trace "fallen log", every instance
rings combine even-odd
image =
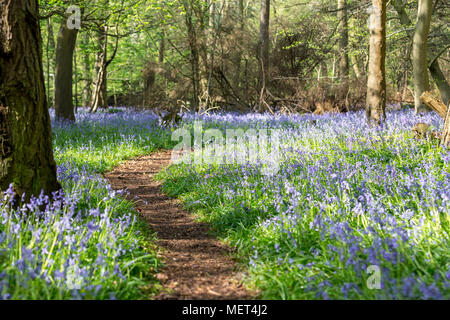
[[[442,144],[448,148],[450,148],[450,108],[448,108],[447,113],[445,119],[444,128],[442,133],[441,142]]]
[[[450,147],[450,108],[444,105],[441,101],[436,98],[429,92],[424,92],[420,98],[422,102],[431,108],[439,114],[444,120],[444,126],[441,137],[441,144],[447,147]]]
[[[431,108],[438,113],[439,116],[445,119],[447,112],[447,106],[444,105],[443,102],[433,96],[430,92],[427,91],[422,94],[420,98],[421,102],[425,104]]]

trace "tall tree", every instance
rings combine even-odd
[[[64,18],[58,34],[56,53],[55,74],[54,105],[56,118],[59,120],[66,120],[73,121],[75,120],[73,100],[72,82],[73,68],[73,57],[77,38],[78,30],[77,28],[69,28],[66,20]]]
[[[240,95],[241,72],[242,48],[244,45],[242,38],[244,34],[245,26],[244,2],[245,0],[238,0],[238,19],[239,23],[238,28],[238,33],[236,51],[234,58],[234,67],[235,67],[233,79],[233,85],[236,92]]]
[[[95,63],[95,70],[96,74],[92,96],[92,103],[90,108],[90,112],[96,112],[100,106],[102,108],[107,108],[107,68],[115,58],[118,50],[119,40],[122,37],[119,33],[119,26],[124,24],[124,19],[126,16],[126,10],[128,7],[133,7],[137,2],[125,5],[126,1],[122,0],[118,1],[104,0],[100,4],[108,14],[97,21],[98,47],[97,55]],[[108,43],[109,37],[115,38],[113,51],[108,59]],[[114,25],[109,25],[114,19],[115,21]],[[115,31],[113,35],[108,34],[111,31]]]
[[[190,51],[190,59],[192,75],[192,81],[193,93],[192,104],[194,109],[197,109],[198,105],[198,99],[200,95],[200,60],[199,47],[198,43],[196,30],[194,26],[194,14],[191,1],[183,0],[183,5],[185,13],[185,22],[187,30],[187,38]]]
[[[12,182],[16,193],[21,194],[26,193],[27,197],[31,195],[39,195],[42,189],[47,195],[61,188],[56,177],[56,166],[53,156],[50,119],[45,91],[42,57],[42,41],[39,21],[38,0],[0,0],[0,156],[0,186],[4,191]]]
[[[369,59],[369,63],[366,104],[366,112],[368,123],[374,123],[379,125],[385,118],[386,94],[385,64],[386,54],[386,0],[372,0],[372,4],[369,21],[370,40]]]
[[[47,20],[47,43],[46,48],[47,70],[47,93],[48,105],[52,105],[51,90],[50,92],[51,84],[50,78],[51,70],[51,62],[50,55],[54,53],[55,49],[55,42],[52,24],[50,16]]]
[[[341,54],[339,65],[339,76],[341,81],[347,81],[349,74],[349,67],[348,44],[349,37],[348,32],[348,28],[347,5],[347,0],[338,0],[338,8],[339,32],[340,36],[339,41],[339,50]]]
[[[259,88],[264,89],[267,84],[268,75],[269,71],[269,34],[270,12],[270,0],[261,0],[260,25],[259,53]]]
[[[165,33],[164,28],[161,33],[160,38],[158,52],[158,62],[161,67],[164,63],[165,57],[166,43],[165,45],[166,40],[165,37]]]
[[[83,78],[84,82],[82,98],[82,102],[83,106],[89,106],[91,101],[92,92],[91,88],[92,84],[90,51],[89,50],[90,36],[88,32],[84,32],[82,39],[83,59],[82,57],[83,71]]]
[[[415,111],[418,113],[432,110],[420,101],[420,97],[422,93],[429,90],[429,82],[427,58],[428,42],[428,37],[430,28],[432,9],[432,0],[418,0],[418,13],[415,30],[413,38],[412,58],[414,81],[414,89]]]
[[[94,83],[94,89],[92,93],[92,100],[91,105],[90,112],[96,112],[100,106],[100,108],[107,108],[107,67],[109,63],[107,61],[108,35],[108,27],[106,24],[99,28],[98,33],[98,47],[95,64],[95,73],[96,75]]]
[[[441,69],[439,62],[439,57],[448,47],[443,50],[436,55],[432,58],[430,53],[430,49],[427,44],[428,49],[427,54],[427,59],[429,59],[428,68],[441,94],[442,99],[446,105],[450,100],[450,86],[447,81],[444,74]],[[411,24],[411,20],[407,14],[403,0],[393,0],[392,3],[393,6],[397,12],[401,23],[405,28],[409,28]],[[407,68],[407,64],[405,64],[405,75],[404,84],[406,89],[408,69]],[[408,34],[412,39],[413,37],[408,31]],[[409,53],[410,49],[406,49],[407,53]],[[436,1],[435,5],[438,3]],[[409,54],[408,57],[409,60]]]

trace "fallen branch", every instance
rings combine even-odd
[[[438,113],[438,115],[444,119],[446,119],[445,118],[447,114],[447,106],[445,106],[443,102],[436,98],[429,92],[428,93],[427,91],[422,94],[420,98],[421,102],[425,104]]]

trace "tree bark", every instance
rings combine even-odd
[[[348,81],[349,71],[348,43],[349,39],[348,30],[347,7],[347,0],[338,0],[338,15],[337,13],[339,24],[339,28],[338,26],[340,36],[339,41],[339,50],[341,55],[339,63],[339,73],[340,81]]]
[[[369,23],[370,38],[369,61],[366,107],[366,113],[367,119],[370,124],[374,123],[378,125],[385,119],[386,93],[385,65],[386,51],[386,0],[372,0],[372,5]]]
[[[86,107],[90,105],[92,94],[91,85],[92,87],[91,65],[90,58],[90,54],[87,48],[89,46],[89,42],[90,38],[88,33],[85,33],[84,37],[82,38],[83,40],[83,45],[85,52],[84,51],[83,62],[83,76],[84,80],[83,97],[83,106]]]
[[[441,142],[445,147],[450,148],[450,106],[445,105],[440,101],[433,96],[430,92],[424,92],[421,96],[421,102],[422,102],[438,113],[438,115],[444,118],[444,126],[441,137]]]
[[[443,102],[434,97],[430,92],[426,91],[421,96],[421,102],[425,104],[437,113],[441,118],[445,119],[447,112],[447,106],[443,104]]]
[[[450,99],[450,87],[445,77],[442,72],[439,64],[438,57],[436,57],[429,66],[429,70],[433,78],[437,85],[442,97],[443,101],[448,103],[448,99]],[[411,21],[409,17],[406,12],[404,4],[402,0],[393,0],[392,4],[397,12],[401,23],[404,27],[408,27],[411,25]],[[408,69],[408,64],[406,61],[404,69],[404,84],[403,97],[405,97],[407,92]],[[406,59],[409,61],[410,50],[407,50],[407,55]],[[410,32],[407,32],[409,36],[410,36]],[[428,55],[430,52],[428,50]]]
[[[0,0],[0,146],[0,185],[3,190],[7,189],[10,183],[13,183],[14,189],[18,195],[26,193],[26,199],[33,195],[38,196],[42,190],[48,194],[61,188],[56,177],[56,165],[53,157],[51,127],[45,91],[42,57],[42,42],[39,19],[38,6],[38,0]]]
[[[392,5],[396,11],[399,17],[401,24],[406,27],[410,25],[411,23],[411,21],[406,11],[402,0],[392,0],[391,3]]]
[[[108,28],[109,27],[105,26],[98,31],[98,37],[99,45],[96,58],[95,64],[95,68],[96,78],[95,78],[93,94],[90,112],[96,112],[100,106],[100,108],[107,108],[107,52],[108,40],[107,36]]]
[[[59,120],[75,121],[73,98],[73,92],[72,88],[73,82],[72,78],[73,72],[73,57],[78,31],[77,29],[69,29],[67,26],[66,19],[64,19],[60,28],[58,36],[56,52],[55,75],[54,103],[56,119]]]
[[[450,107],[448,107],[444,125],[444,128],[442,134],[441,142],[445,147],[450,148]]]
[[[47,18],[47,45],[46,49],[47,67],[47,87],[46,94],[47,92],[48,105],[51,106],[53,105],[53,100],[51,94],[51,79],[50,81],[51,75],[51,60],[50,55],[53,55],[55,50],[55,43],[53,29],[51,21],[51,18]]]
[[[356,56],[354,55],[352,55],[351,58],[352,65],[355,75],[357,79],[361,79],[362,77],[363,76],[359,67],[358,61]]]
[[[448,105],[450,101],[450,87],[442,71],[438,62],[438,59],[435,59],[431,64],[429,68],[431,74],[435,82],[436,83],[441,94],[442,101],[443,101],[445,105]]]
[[[160,40],[159,45],[158,62],[161,67],[164,63],[165,55],[165,32],[163,31],[161,35],[161,36]]]
[[[259,57],[259,89],[262,90],[267,86],[267,83],[269,71],[269,35],[270,13],[270,0],[261,0],[260,24]]]
[[[192,82],[193,88],[192,107],[197,111],[198,105],[198,101],[200,94],[200,79],[199,56],[199,51],[196,33],[193,23],[193,15],[192,8],[189,2],[185,0],[183,3],[186,14],[185,15],[185,23],[187,28],[188,36],[188,42],[191,53],[190,59],[192,71]]]
[[[240,97],[241,95],[241,89],[240,91],[241,83],[241,70],[242,52],[243,42],[242,38],[244,34],[245,26],[244,4],[244,0],[238,0],[238,5],[239,33],[240,34],[237,38],[237,44],[236,51],[234,59],[234,74],[232,78],[233,85],[235,92],[237,92]]]
[[[427,64],[428,36],[430,27],[432,10],[432,0],[419,0],[418,7],[418,15],[413,39],[412,58],[414,81],[414,89],[415,111],[417,113],[425,112],[431,110],[421,102],[420,97],[422,93],[429,90],[429,80]]]

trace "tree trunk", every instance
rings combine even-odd
[[[208,6],[209,4],[209,23],[208,21],[209,28],[205,35],[205,29],[200,26],[200,44],[202,61],[201,66],[201,87],[202,97],[199,102],[200,106],[200,109],[208,110],[211,102],[211,84],[215,61],[215,49],[217,37],[220,29],[218,24],[216,25],[217,20],[221,19],[221,16],[224,4],[222,2],[222,10],[218,12],[215,1],[209,1]]]
[[[447,82],[445,77],[442,72],[439,64],[438,57],[436,57],[429,66],[429,70],[433,78],[437,85],[442,97],[443,101],[450,99],[450,87]],[[401,23],[405,28],[411,26],[411,21],[408,16],[404,5],[402,0],[393,0],[392,3],[399,17]],[[406,81],[404,79],[404,92],[403,96],[406,96],[407,90],[407,76],[408,72],[407,68],[409,63],[405,62],[405,69],[404,73]],[[407,50],[407,56],[408,62],[409,60],[410,50]],[[428,55],[431,53],[428,51]],[[430,58],[429,56],[426,58]]]
[[[242,52],[243,42],[242,38],[244,34],[245,27],[244,4],[244,0],[239,0],[238,5],[239,29],[239,35],[237,39],[237,44],[236,51],[234,59],[234,74],[232,78],[233,84],[234,89],[237,94],[238,92],[239,98],[241,95],[241,89],[240,91],[241,83],[241,70]]]
[[[410,20],[408,15],[405,9],[405,7],[402,0],[392,0],[391,2],[399,17],[400,21],[403,26],[407,27],[411,24],[411,20]]]
[[[164,64],[165,54],[165,35],[164,30],[161,35],[161,38],[159,44],[159,50],[158,61],[160,66],[162,66]]]
[[[421,102],[420,97],[422,93],[429,90],[429,80],[427,64],[427,60],[428,38],[430,26],[432,10],[432,0],[419,0],[418,7],[418,15],[413,39],[412,58],[414,81],[414,88],[415,110],[416,113],[431,111],[428,107]]]
[[[441,94],[442,101],[443,101],[445,105],[448,105],[450,101],[450,87],[442,71],[438,62],[438,59],[435,59],[432,63],[429,68],[431,74],[433,78],[436,83]]]
[[[95,78],[93,94],[90,112],[96,112],[100,106],[100,108],[107,108],[107,50],[108,40],[107,36],[108,28],[109,27],[105,26],[98,31],[98,35],[99,45],[96,58],[95,67],[96,78]]]
[[[401,97],[402,103],[406,100],[409,92],[408,88],[408,84],[410,71],[411,51],[411,47],[407,45],[404,49],[404,55],[402,63],[401,87]]]
[[[194,28],[193,21],[193,14],[192,9],[190,5],[187,1],[184,1],[185,17],[185,21],[187,29],[188,35],[188,42],[191,52],[191,56],[192,80],[193,89],[192,106],[196,111],[198,107],[198,103],[200,88],[200,81],[199,58],[199,52],[196,33]]]
[[[75,48],[73,56],[74,83],[74,92],[75,90],[74,97],[74,103],[75,101],[74,112],[77,113],[78,111],[78,102],[79,104],[78,95],[78,73],[77,56],[77,52],[76,48]]]
[[[379,125],[385,118],[386,94],[385,66],[386,50],[386,0],[372,0],[372,5],[369,23],[370,39],[369,60],[369,64],[367,89],[366,112],[368,123],[374,123]]]
[[[355,55],[352,55],[351,58],[352,65],[355,75],[357,79],[361,79],[362,78],[362,74],[360,69],[359,66],[357,58]]]
[[[83,66],[83,76],[84,80],[83,95],[83,101],[82,103],[84,107],[86,107],[90,105],[92,93],[91,87],[92,85],[91,67],[90,58],[90,54],[87,48],[88,48],[89,44],[89,34],[85,33],[82,40],[83,42],[83,47],[85,51],[84,53],[82,62]]]
[[[53,100],[51,94],[51,79],[50,81],[51,75],[51,60],[50,55],[52,55],[52,58],[55,50],[55,43],[53,29],[51,21],[51,18],[47,18],[47,46],[46,50],[47,66],[47,90],[46,90],[48,102],[48,106],[52,106],[53,104]]]
[[[340,81],[348,81],[349,71],[348,43],[349,38],[348,31],[347,6],[347,0],[338,0],[338,16],[339,24],[338,31],[340,35],[339,42],[339,50],[341,53],[339,64],[339,75]]]
[[[74,121],[75,119],[73,101],[73,93],[72,88],[73,82],[72,78],[73,72],[73,57],[78,31],[77,29],[69,29],[67,26],[66,19],[63,19],[63,21],[59,31],[56,52],[55,75],[54,103],[56,119],[63,120]]]
[[[61,188],[56,177],[56,165],[53,157],[50,119],[45,91],[42,57],[42,42],[39,19],[38,6],[38,0],[0,0],[0,140],[0,183],[2,190],[6,190],[11,182],[18,196],[26,192],[27,199],[32,195],[39,195],[42,190],[48,195]]]
[[[260,24],[259,57],[259,89],[262,90],[267,86],[267,83],[269,71],[269,34],[270,12],[270,0],[261,0]]]

